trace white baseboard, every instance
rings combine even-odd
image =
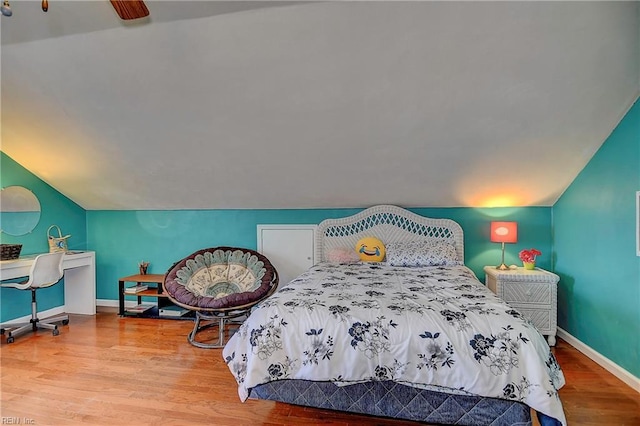
[[[96,306],[111,307],[119,307],[119,303],[118,300],[104,299],[96,299]]]
[[[626,370],[571,335],[566,331],[558,327],[557,331],[557,335],[579,351],[608,371],[633,389],[640,393],[640,378],[636,377]]]
[[[59,306],[54,308],[43,311],[38,312],[37,314],[39,318],[44,319],[57,315],[65,313],[64,306]],[[13,319],[2,324],[4,325],[9,325],[19,323],[28,323],[31,319],[31,315],[27,315],[25,316]]]

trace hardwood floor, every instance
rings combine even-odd
[[[200,349],[190,345],[185,338],[193,324],[188,321],[119,318],[114,310],[104,308],[95,316],[72,315],[70,325],[62,327],[60,335],[55,337],[49,332],[40,331],[36,334],[18,337],[13,344],[7,344],[3,336],[0,348],[1,387],[0,404],[1,423],[45,425],[272,425],[386,425],[391,426],[414,425],[418,423],[378,418],[293,406],[287,404],[253,400],[241,404],[236,391],[236,384],[222,359],[221,350]],[[555,350],[568,384],[560,390],[569,425],[640,425],[640,394],[561,340]]]

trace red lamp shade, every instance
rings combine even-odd
[[[491,242],[506,243],[517,243],[517,222],[491,222]]]

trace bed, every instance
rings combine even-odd
[[[565,425],[566,421],[558,391],[564,384],[564,376],[544,338],[527,319],[488,290],[464,264],[464,242],[462,228],[453,220],[425,218],[395,206],[373,206],[351,217],[323,220],[316,232],[316,265],[280,289],[255,309],[223,349],[223,358],[237,382],[240,399],[254,398],[267,399],[308,406],[441,424],[488,425],[531,425],[531,407],[543,425]],[[378,262],[345,260],[334,254],[355,247],[363,237],[377,237],[387,249],[385,260]]]

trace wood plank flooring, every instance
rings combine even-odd
[[[378,418],[293,406],[277,402],[249,400],[245,404],[239,401],[234,380],[223,361],[220,350],[199,349],[190,345],[185,338],[192,326],[191,321],[120,318],[113,309],[103,308],[96,316],[72,315],[70,325],[61,327],[61,334],[55,337],[45,331],[16,338],[15,343],[7,344],[4,335],[0,347],[0,407],[1,423],[44,425],[164,425],[168,426],[203,425],[358,425],[407,426],[419,423]],[[561,340],[554,350],[568,382],[560,393],[570,425],[640,425],[640,394]]]

